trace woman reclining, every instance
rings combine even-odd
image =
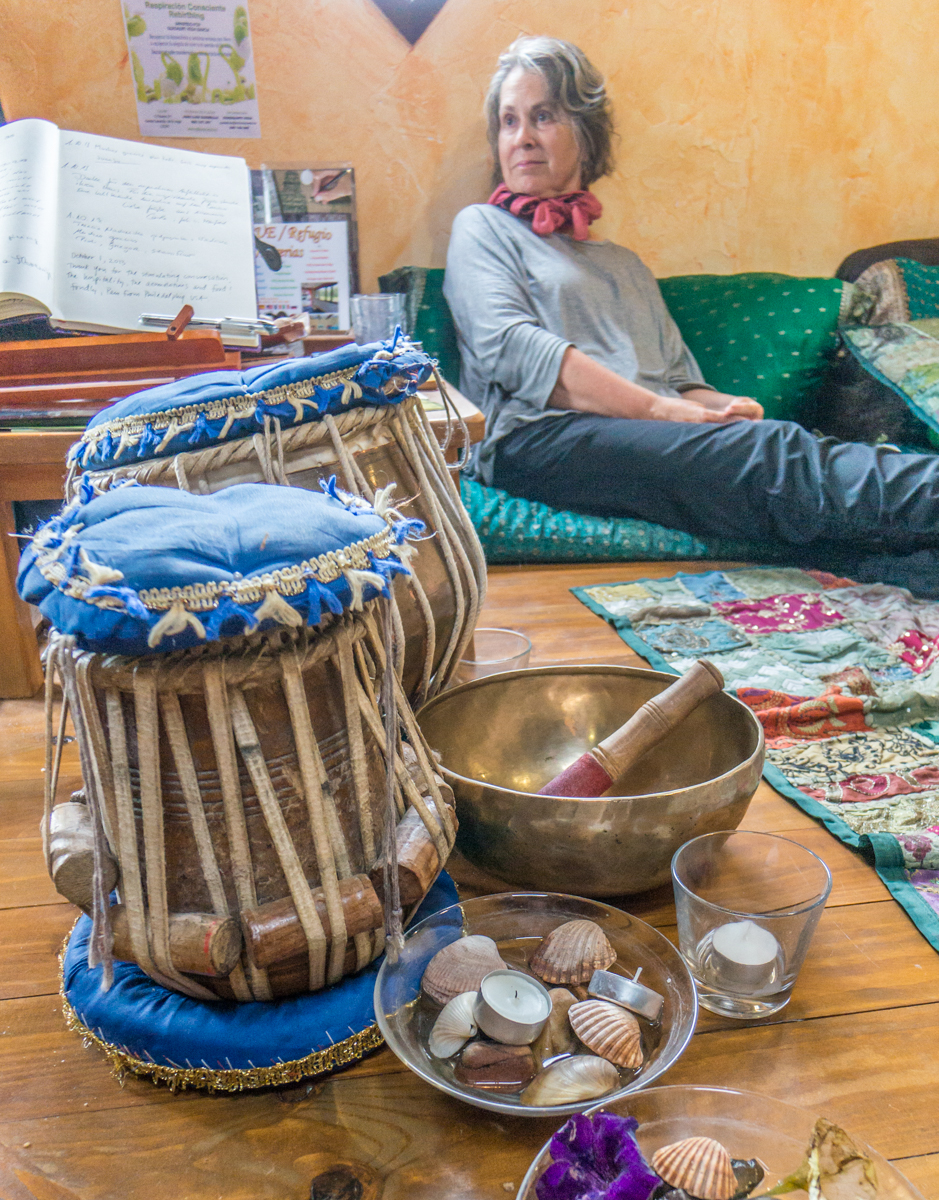
[[[461,388],[487,415],[487,433],[474,467],[480,481],[555,507],[603,516],[635,517],[694,534],[790,544],[796,561],[914,587],[926,596],[939,590],[939,457],[817,438],[793,422],[765,420],[756,400],[720,394],[706,383],[662,300],[655,278],[631,250],[590,236],[589,224],[602,212],[588,185],[612,170],[612,113],[601,75],[577,47],[554,38],[520,38],[501,57],[487,97],[488,134],[501,182],[488,203],[469,206],[453,222],[444,290],[457,326],[462,362]]]

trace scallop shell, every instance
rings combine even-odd
[[[730,1156],[723,1146],[714,1139],[699,1136],[688,1138],[660,1148],[651,1157],[651,1168],[667,1183],[673,1187],[682,1189],[699,1200],[731,1200],[737,1188],[736,1180]]]
[[[620,1082],[619,1073],[612,1064],[599,1057],[581,1055],[557,1061],[539,1073],[520,1095],[520,1102],[528,1106],[541,1107],[569,1104],[597,1098],[613,1090]]]
[[[608,1002],[597,1000],[590,1000],[572,1005],[567,1016],[571,1026],[580,1041],[597,1055],[621,1067],[633,1069],[641,1067],[643,1062],[640,1026],[635,1016],[627,1010]]]
[[[470,991],[459,994],[447,1003],[435,1021],[428,1042],[428,1048],[435,1057],[443,1059],[451,1057],[459,1051],[467,1041],[477,1033],[477,1026],[474,1019],[474,1010],[478,992]]]
[[[505,964],[500,956],[495,941],[483,935],[470,935],[458,939],[441,949],[428,963],[422,979],[422,987],[429,997],[443,1006],[462,993],[477,991],[483,978],[492,971],[504,968]]]
[[[606,969],[616,961],[616,954],[602,930],[596,923],[586,920],[574,920],[560,926],[545,937],[530,961],[530,969],[545,981],[552,984],[580,984],[588,982],[596,969]]]

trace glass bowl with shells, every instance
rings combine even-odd
[[[551,893],[503,893],[471,899],[435,914],[409,929],[398,961],[385,960],[376,979],[375,1008],[378,1025],[389,1047],[417,1075],[449,1095],[489,1110],[535,1117],[570,1115],[645,1087],[670,1067],[683,1052],[695,1029],[697,997],[687,966],[667,938],[639,919],[599,901]],[[646,1000],[662,996],[660,1011],[651,1020]],[[623,993],[632,1008],[602,998],[610,992]],[[634,992],[644,1003],[633,1003]]]
[[[693,1086],[663,1086],[600,1102],[559,1129],[534,1159],[518,1191],[517,1200],[569,1200],[589,1184],[590,1195],[599,1200],[614,1196],[642,1200],[731,1200],[793,1192],[826,1200],[924,1200],[920,1193],[886,1158],[826,1117],[761,1094],[730,1089]]]

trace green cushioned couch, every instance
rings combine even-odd
[[[752,396],[763,405],[767,417],[797,420],[812,409],[813,398],[829,372],[840,326],[855,319],[853,310],[860,299],[853,285],[834,278],[799,278],[780,274],[755,272],[728,276],[678,276],[659,280],[663,296],[706,379],[721,391]],[[639,561],[720,558],[783,562],[790,556],[785,547],[720,539],[705,541],[685,533],[634,519],[607,519],[556,510],[465,479],[461,483],[464,500],[490,562],[635,560]],[[382,291],[406,293],[411,335],[438,359],[443,376],[456,384],[461,369],[455,329],[442,289],[443,269],[402,267],[379,279]]]

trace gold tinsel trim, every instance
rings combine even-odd
[[[366,538],[295,565],[245,579],[220,583],[210,582],[177,587],[144,589],[137,594],[141,602],[150,611],[164,611],[181,602],[188,612],[208,611],[216,607],[221,597],[229,596],[238,604],[258,603],[270,590],[285,596],[296,596],[306,590],[309,574],[322,583],[334,582],[346,569],[365,570],[370,567],[369,552],[382,561],[393,555],[397,548],[392,530],[387,527]],[[67,578],[65,569],[59,559],[63,546],[49,552],[41,545],[37,552],[35,563],[43,578],[71,598],[83,600],[86,592],[95,586],[92,579],[76,575]],[[103,607],[113,607],[124,602],[109,596],[89,601]]]
[[[218,1092],[235,1092],[282,1086],[324,1074],[359,1061],[368,1053],[382,1046],[384,1041],[376,1023],[322,1051],[315,1051],[303,1058],[265,1067],[246,1069],[224,1069],[173,1067],[142,1060],[125,1049],[102,1039],[82,1022],[66,996],[64,981],[64,958],[71,932],[59,955],[60,996],[67,1028],[81,1036],[86,1046],[93,1045],[106,1056],[116,1079],[123,1086],[124,1077],[128,1074],[150,1079],[154,1085],[166,1084],[174,1092],[192,1088]]]

